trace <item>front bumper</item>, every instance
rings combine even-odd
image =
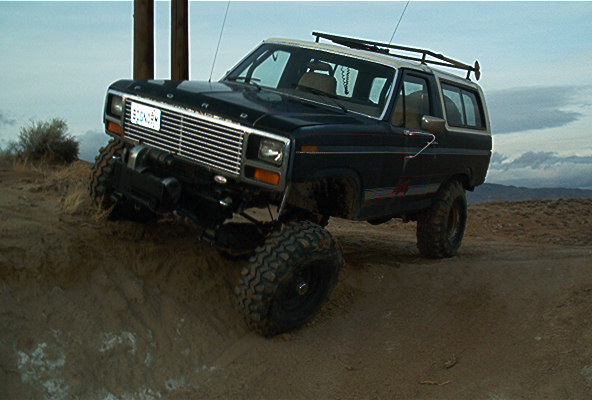
[[[216,226],[247,208],[279,203],[282,197],[282,193],[267,190],[235,180],[227,179],[178,158],[165,151],[142,145],[138,145],[124,151],[121,157],[114,160],[111,187],[111,195],[114,201],[132,201],[159,214],[176,213],[190,218],[203,227]]]
[[[170,177],[162,179],[150,173],[142,173],[136,169],[130,168],[121,161],[116,161],[114,165],[114,178],[113,182],[114,196],[120,196],[130,199],[139,204],[144,206],[153,211],[162,214],[174,211],[181,197],[182,191],[182,185],[176,178]]]

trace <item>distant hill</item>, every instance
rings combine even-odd
[[[515,201],[539,199],[579,198],[592,198],[592,190],[557,188],[529,188],[486,183],[476,188],[474,192],[467,192],[467,196],[469,204],[476,204],[497,201]]]

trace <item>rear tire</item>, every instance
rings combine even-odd
[[[441,258],[454,256],[460,248],[466,227],[467,219],[467,205],[465,191],[460,182],[456,181],[451,181],[441,188],[437,194],[431,207],[420,215],[417,222],[417,246],[421,254],[426,257],[433,258]]]
[[[340,247],[327,230],[309,221],[285,223],[281,231],[272,233],[265,241],[263,245],[257,248],[248,265],[241,272],[242,276],[236,289],[239,307],[244,314],[248,325],[264,336],[271,336],[301,327],[315,315],[326,301],[337,281],[339,272],[344,263]]]
[[[115,159],[121,156],[126,146],[123,141],[116,139],[111,139],[108,144],[100,149],[98,154],[92,167],[89,182],[89,190],[90,196],[94,204],[103,209],[110,209],[109,215],[109,219],[114,220],[130,220],[136,222],[147,222],[156,219],[156,214],[144,207],[140,206],[129,200],[114,201],[111,197],[113,192],[112,185]]]

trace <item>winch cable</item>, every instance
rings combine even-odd
[[[230,0],[228,0],[226,9],[223,21],[221,28],[219,37],[216,49],[209,78],[208,82],[211,82],[211,77],[212,79],[213,72],[219,49],[226,21],[230,4]]]
[[[408,0],[402,12],[394,30],[391,37],[389,41],[389,45],[391,44],[396,33],[401,22],[409,4],[411,0]]]

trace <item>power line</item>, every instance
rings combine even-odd
[[[221,29],[216,49],[214,57],[210,74],[209,79],[208,81],[211,82],[211,80],[214,68],[218,53],[221,41],[222,36],[226,21],[230,4],[230,0],[228,0],[226,9]]]
[[[411,0],[408,0],[402,12],[395,28],[389,41],[389,45],[391,44],[394,37],[396,33],[404,15],[409,4]]]

